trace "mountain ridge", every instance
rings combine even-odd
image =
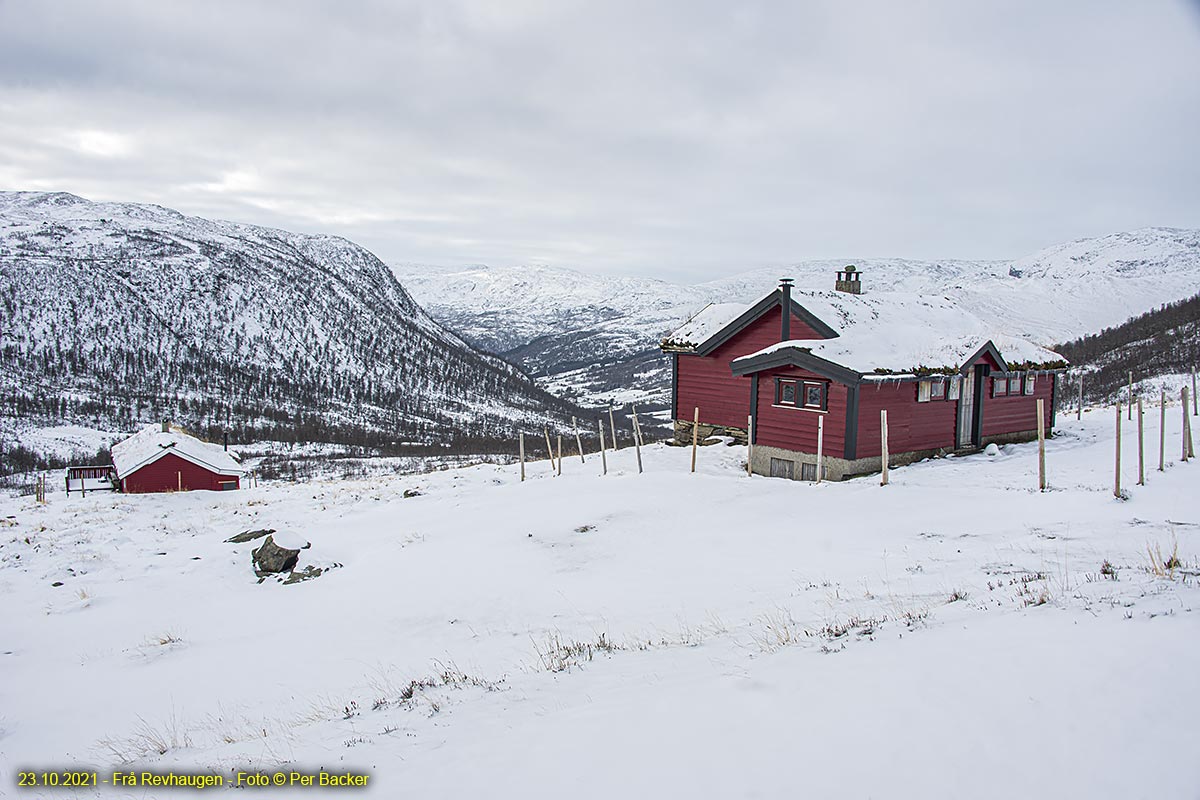
[[[581,402],[639,402],[663,406],[669,399],[670,364],[657,350],[659,339],[709,303],[750,303],[774,289],[780,277],[792,277],[800,290],[832,290],[836,270],[852,264],[861,270],[867,294],[922,293],[946,297],[982,319],[995,319],[998,328],[1046,347],[1117,325],[1140,312],[1190,296],[1200,284],[1200,229],[1149,227],[1052,245],[1027,256],[1010,260],[821,259],[796,262],[790,266],[753,269],[697,284],[679,284],[653,279],[607,279],[567,269],[536,266],[423,270],[410,264],[391,265],[418,301],[433,315],[469,340],[520,363],[546,387]],[[487,285],[490,308],[485,315],[473,310],[469,287]],[[582,284],[588,301],[581,309],[566,287]]]
[[[378,257],[346,239],[187,216],[161,206],[92,202],[68,193],[0,192],[0,304],[10,320],[0,344],[0,395],[12,428],[22,417],[57,421],[84,418],[124,428],[162,414],[210,433],[229,422],[239,437],[343,438],[431,444],[471,437],[509,437],[519,419],[528,417],[543,425],[567,417],[572,408],[533,384],[523,372],[500,357],[476,350],[425,313]]]

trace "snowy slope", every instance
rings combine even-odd
[[[618,394],[664,401],[669,395],[669,368],[656,353],[659,340],[708,303],[751,303],[772,289],[783,276],[795,278],[798,290],[831,290],[837,270],[852,262],[862,271],[866,292],[874,297],[894,293],[941,297],[980,319],[978,324],[1046,346],[1113,325],[1158,305],[1187,297],[1200,290],[1200,231],[1152,228],[1058,245],[1012,262],[946,260],[933,262],[898,259],[820,260],[749,271],[699,285],[683,286],[653,280],[611,279],[544,267],[441,269],[399,264],[393,267],[417,300],[437,318],[482,345],[507,354],[557,390],[580,389],[582,399],[598,400]]]
[[[1193,796],[1200,753],[1194,722],[1200,710],[1200,510],[1194,492],[1198,464],[1178,462],[1181,420],[1177,406],[1167,416],[1168,466],[1136,487],[1136,429],[1124,428],[1126,501],[1112,498],[1112,409],[1066,417],[1046,450],[1051,492],[1037,493],[1036,444],[1005,446],[998,455],[940,459],[895,469],[886,488],[873,478],[820,486],[744,475],[741,447],[703,447],[693,476],[687,449],[647,446],[640,476],[629,448],[610,454],[604,477],[591,439],[586,464],[569,457],[555,478],[547,462],[533,462],[523,484],[515,467],[485,466],[424,476],[170,496],[52,495],[48,505],[0,497],[0,752],[0,785],[13,786],[16,766],[93,766],[105,778],[129,760],[144,768],[209,771],[231,780],[238,770],[369,772],[368,796],[573,798],[660,797],[1116,798]],[[336,567],[316,580],[289,586],[257,581],[249,566],[252,544],[226,544],[232,533],[267,526],[312,542],[304,562]],[[169,796],[103,787],[70,796]],[[777,524],[787,507],[803,507],[803,525]],[[1151,572],[1175,551],[1182,567]]]
[[[159,206],[92,202],[64,193],[0,192],[0,305],[6,314],[0,358],[0,389],[8,409],[23,402],[26,417],[42,416],[50,422],[85,419],[127,430],[162,413],[200,428],[223,422],[230,402],[235,423],[270,434],[272,426],[306,425],[311,430],[338,428],[381,431],[418,440],[435,440],[469,423],[471,432],[486,435],[508,430],[513,418],[564,409],[510,364],[475,350],[428,316],[373,254],[346,240],[189,217]]]

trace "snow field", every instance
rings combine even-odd
[[[1190,797],[1199,776],[1200,742],[1194,734],[1200,684],[1198,465],[1179,463],[1180,411],[1167,414],[1167,470],[1157,473],[1157,415],[1147,417],[1148,484],[1136,487],[1136,429],[1123,425],[1126,501],[1112,498],[1113,409],[1059,416],[1059,434],[1047,444],[1050,492],[1037,492],[1036,444],[1007,446],[998,455],[934,460],[893,470],[888,488],[871,478],[821,486],[744,475],[744,447],[703,447],[693,476],[687,448],[644,447],[645,474],[637,474],[632,447],[608,455],[610,475],[601,478],[599,457],[565,457],[561,478],[544,462],[529,463],[524,485],[515,466],[483,466],[404,478],[269,486],[228,494],[52,496],[44,508],[27,499],[0,498],[0,673],[0,786],[10,787],[19,766],[73,764],[110,770],[126,757],[155,768],[229,769],[281,765],[370,770],[373,796],[499,796],[894,797]],[[301,562],[336,567],[316,580],[287,586],[253,577],[248,545],[224,543],[234,532],[272,527],[312,541]],[[1152,575],[1147,547],[1181,564]]]

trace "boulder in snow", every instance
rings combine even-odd
[[[997,456],[1000,451],[998,446],[994,442],[987,445],[984,451],[987,456],[992,457]]]
[[[306,541],[301,547],[286,547],[276,542],[274,535],[267,535],[262,544],[252,552],[253,563],[256,571],[260,576],[273,573],[289,572],[296,566],[300,550],[310,546]],[[282,537],[286,539],[292,537]]]

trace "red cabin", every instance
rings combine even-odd
[[[200,490],[220,491],[239,488],[243,469],[232,456],[220,446],[204,442],[164,423],[160,426],[148,426],[138,433],[111,448],[117,480],[122,492],[141,493]]]
[[[701,435],[730,434],[745,442],[748,419],[752,421],[751,469],[754,473],[799,479],[816,479],[819,436],[823,477],[834,480],[881,470],[881,410],[887,410],[889,465],[900,465],[931,456],[1037,438],[1037,399],[1043,399],[1046,432],[1053,430],[1056,381],[1066,362],[1060,355],[1019,338],[989,333],[987,324],[942,298],[900,293],[861,296],[860,276],[852,271],[854,291],[840,287],[838,292],[804,292],[804,306],[792,298],[788,283],[723,326],[699,327],[704,311],[663,342],[663,348],[674,354],[674,414],[677,439],[690,441],[693,409],[700,408]],[[793,308],[787,325],[778,310],[784,301]],[[839,323],[840,333],[824,322],[811,309]]]

